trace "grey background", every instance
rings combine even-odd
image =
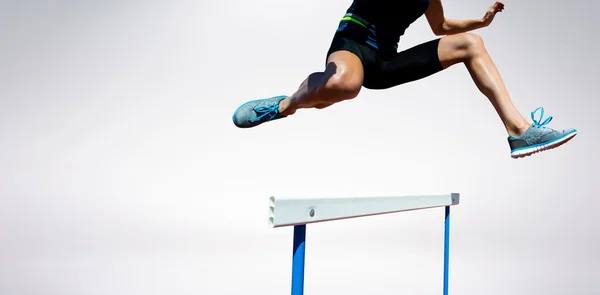
[[[292,228],[270,229],[266,226],[269,195],[324,196],[394,195],[461,192],[462,204],[453,210],[450,294],[600,294],[600,231],[598,189],[600,139],[598,119],[598,21],[594,20],[599,4],[593,1],[505,1],[506,8],[487,29],[478,30],[507,83],[516,105],[525,114],[543,105],[555,128],[576,127],[581,134],[564,147],[521,160],[511,160],[504,130],[489,101],[479,93],[463,65],[457,65],[437,75],[385,91],[363,91],[357,99],[320,111],[299,111],[296,116],[249,130],[236,129],[230,120],[234,109],[246,100],[293,92],[308,73],[322,70],[331,35],[351,1],[241,1],[0,1],[0,295],[49,294],[289,294]],[[443,209],[318,224],[307,229],[306,294],[441,294]],[[446,0],[445,12],[451,18],[480,18],[493,1]],[[422,17],[409,29],[400,44],[401,50],[435,37]]]

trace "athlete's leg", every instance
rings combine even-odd
[[[237,109],[232,118],[235,125],[241,128],[253,127],[263,123],[293,115],[298,109],[311,108],[322,109],[336,103],[356,97],[362,88],[364,73],[363,61],[357,55],[361,52],[353,42],[342,38],[334,38],[332,47],[326,61],[326,67],[324,71],[310,74],[301,84],[294,94],[290,96],[279,96],[251,101],[244,104]]]
[[[519,112],[512,102],[507,89],[498,70],[487,51],[482,40],[478,35],[471,33],[464,33],[442,37],[439,43],[438,52],[440,63],[444,69],[460,62],[464,63],[477,87],[491,102],[509,134],[508,140],[511,148],[511,156],[517,158],[559,146],[574,137],[577,133],[576,129],[556,130],[543,126],[551,121],[552,116],[541,123],[533,117],[540,108],[536,109],[532,114],[533,124],[529,123]]]
[[[502,121],[507,131],[511,135],[521,135],[529,128],[530,124],[517,109],[513,103],[506,87],[496,66],[492,60],[485,47],[482,38],[475,34],[471,33],[464,33],[462,34],[452,35],[441,38],[438,48],[439,58],[443,68],[447,68],[455,64],[460,62],[464,63],[479,90],[489,99]]]
[[[300,86],[298,90],[293,94],[280,102],[279,107],[280,113],[284,116],[288,116],[294,114],[298,109],[307,108],[315,108],[322,109],[338,102],[355,98],[359,93],[363,83],[364,72],[361,60],[354,54],[348,51],[342,50],[331,53],[327,59],[327,65],[325,71],[311,74]]]
[[[551,121],[551,117],[542,122],[533,118],[537,110],[532,113],[533,124],[529,123],[518,111],[511,101],[505,86],[480,37],[473,34],[468,33],[449,36],[423,43],[403,51],[379,64],[376,75],[367,75],[363,84],[365,88],[384,89],[426,77],[458,63],[464,63],[480,91],[487,96],[495,108],[509,134],[508,138],[512,157],[519,157],[558,146],[567,141],[577,134],[576,129],[570,129],[558,131],[544,126]]]

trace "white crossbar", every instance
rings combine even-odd
[[[442,195],[393,196],[377,197],[312,198],[282,198],[270,197],[269,208],[269,227],[273,228],[336,220],[392,213],[406,211],[458,205],[460,195],[457,193]]]

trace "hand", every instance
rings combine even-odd
[[[487,11],[482,20],[484,25],[484,26],[488,26],[493,20],[496,14],[496,13],[501,12],[504,10],[504,5],[501,1],[496,1]]]

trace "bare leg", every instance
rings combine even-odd
[[[298,109],[307,108],[315,108],[322,109],[338,102],[356,97],[361,89],[364,75],[361,61],[357,56],[347,51],[338,51],[331,54],[328,59],[326,68],[324,72],[313,73],[306,78],[295,93],[282,101],[279,105],[279,110],[282,115],[287,116],[294,114]]]
[[[292,115],[300,108],[316,108],[321,109],[342,101],[355,98],[362,88],[364,72],[361,60],[354,54],[345,50],[339,50],[329,55],[325,71],[310,74],[303,82],[295,93],[290,96],[278,96],[246,102],[237,108],[232,117],[233,123],[240,128],[251,128],[266,122],[286,117]]]
[[[443,67],[447,68],[457,63],[463,62],[479,90],[489,99],[502,121],[507,131],[511,135],[520,135],[526,131],[530,124],[519,112],[512,102],[507,89],[503,81],[497,68],[493,62],[484,46],[483,41],[480,36],[470,33],[465,33],[443,37],[440,41],[438,49],[439,57]]]

